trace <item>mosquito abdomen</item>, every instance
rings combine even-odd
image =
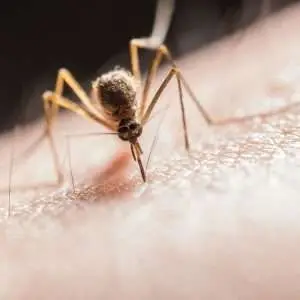
[[[126,70],[118,68],[103,75],[96,80],[94,87],[97,92],[97,97],[106,114],[113,119],[118,120],[129,118],[133,118],[135,116],[137,103],[136,102],[136,98],[137,84],[132,74]]]

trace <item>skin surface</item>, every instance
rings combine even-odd
[[[1,196],[0,298],[9,299],[177,299],[300,299],[299,278],[300,217],[299,192],[300,105],[291,105],[299,102],[300,64],[300,43],[299,34],[300,6],[294,6],[237,35],[198,52],[192,53],[179,60],[179,66],[203,105],[217,122],[232,117],[290,107],[269,116],[208,127],[187,96],[185,100],[192,150],[189,157],[184,151],[178,103],[175,83],[169,86],[158,108],[162,110],[169,101],[173,101],[159,130],[159,139],[153,152],[148,172],[149,183],[143,185],[138,170],[129,154],[128,146],[116,138],[106,136],[72,138],[71,147],[72,171],[79,185],[74,191],[69,181],[64,188],[38,191],[14,191],[11,200],[11,217],[7,218],[8,197],[4,192]],[[16,163],[12,186],[38,184],[41,188],[41,182],[55,182],[49,147],[45,141],[26,163]],[[69,114],[61,115],[55,126],[56,141],[62,158],[66,152],[64,133],[104,132],[100,126]],[[9,159],[13,140],[16,158],[41,132],[42,124],[36,124],[14,134],[1,137],[2,157]],[[164,110],[148,123],[141,140],[146,158]],[[7,168],[1,167],[1,182],[3,189],[7,188],[8,174]],[[156,86],[167,70],[162,68]]]

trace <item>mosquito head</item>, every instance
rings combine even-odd
[[[136,141],[140,136],[142,133],[142,126],[136,120],[132,119],[122,119],[119,124],[118,131],[118,135],[120,139],[124,141],[128,141],[132,143],[136,143]]]
[[[106,73],[99,77],[97,79],[93,84],[93,88],[97,98],[103,108],[105,113],[110,117],[118,121],[122,119],[129,118],[133,118],[136,112],[136,98],[137,84],[132,74],[126,70],[119,68],[117,68],[107,73]]]

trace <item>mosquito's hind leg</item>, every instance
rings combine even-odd
[[[176,69],[176,75],[178,83],[178,86],[180,85],[179,82],[181,82],[184,87],[191,98],[197,107],[197,108],[205,120],[208,125],[211,125],[215,123],[206,110],[200,103],[196,96],[193,92],[187,81],[185,79],[180,69],[173,58],[171,53],[167,46],[163,43],[158,49],[158,51],[162,53],[164,57],[168,60],[173,68]],[[182,89],[183,88],[179,87],[179,91],[182,90]]]
[[[173,58],[168,48],[165,44],[157,44],[150,39],[132,39],[130,42],[130,50],[132,70],[134,75],[138,80],[141,77],[140,72],[140,66],[138,54],[138,48],[150,49],[151,50],[156,50],[156,54],[151,64],[147,75],[139,110],[139,119],[141,119],[145,112],[150,86],[153,81],[156,74],[159,66],[164,56],[169,61],[173,68],[177,70],[176,74],[177,78],[179,93],[182,93],[182,88],[180,85],[179,81],[181,81],[188,93],[191,98],[196,105],[199,111],[204,118],[206,122],[210,125],[214,124],[214,122],[208,113],[200,103],[187,82],[184,78],[181,72]]]
[[[163,44],[157,48],[157,52],[162,54],[170,63],[172,67],[176,70],[176,74],[178,85],[179,94],[182,93],[182,85],[194,103],[208,125],[222,126],[235,123],[239,123],[251,120],[256,117],[262,118],[262,119],[267,117],[272,116],[287,110],[296,104],[293,104],[267,112],[254,114],[245,116],[237,117],[226,118],[225,120],[214,120],[206,110],[200,103],[192,89],[174,60],[167,46]],[[147,45],[140,45],[139,47],[148,48]],[[181,99],[181,109],[184,110],[183,103]],[[161,58],[158,53],[156,57]],[[182,99],[182,94],[179,98]],[[182,114],[183,119],[185,118]]]
[[[166,76],[156,92],[153,97],[144,114],[141,119],[141,125],[144,126],[148,121],[152,113],[154,108],[158,102],[163,92],[168,85],[172,78],[175,76],[176,78],[178,88],[180,104],[182,119],[184,135],[185,145],[186,150],[189,151],[190,146],[188,134],[187,124],[186,120],[185,107],[184,105],[182,87],[183,83],[182,79],[180,75],[180,71],[175,67],[173,66]]]

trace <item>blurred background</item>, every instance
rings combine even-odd
[[[24,124],[35,120],[43,114],[41,95],[45,89],[53,89],[58,68],[63,67],[69,68],[79,81],[87,83],[97,72],[106,71],[116,64],[128,67],[128,42],[131,38],[149,35],[152,29],[156,5],[156,0],[134,0],[118,1],[90,0],[80,1],[62,0],[42,1],[33,0],[29,1],[9,1],[2,5],[0,13],[0,35],[1,39],[0,54],[0,97],[1,101],[0,118],[0,131],[10,130],[17,124]],[[297,1],[289,0],[177,0],[175,11],[169,32],[166,41],[175,56],[179,56],[208,44],[247,26],[265,16],[280,10]]]

